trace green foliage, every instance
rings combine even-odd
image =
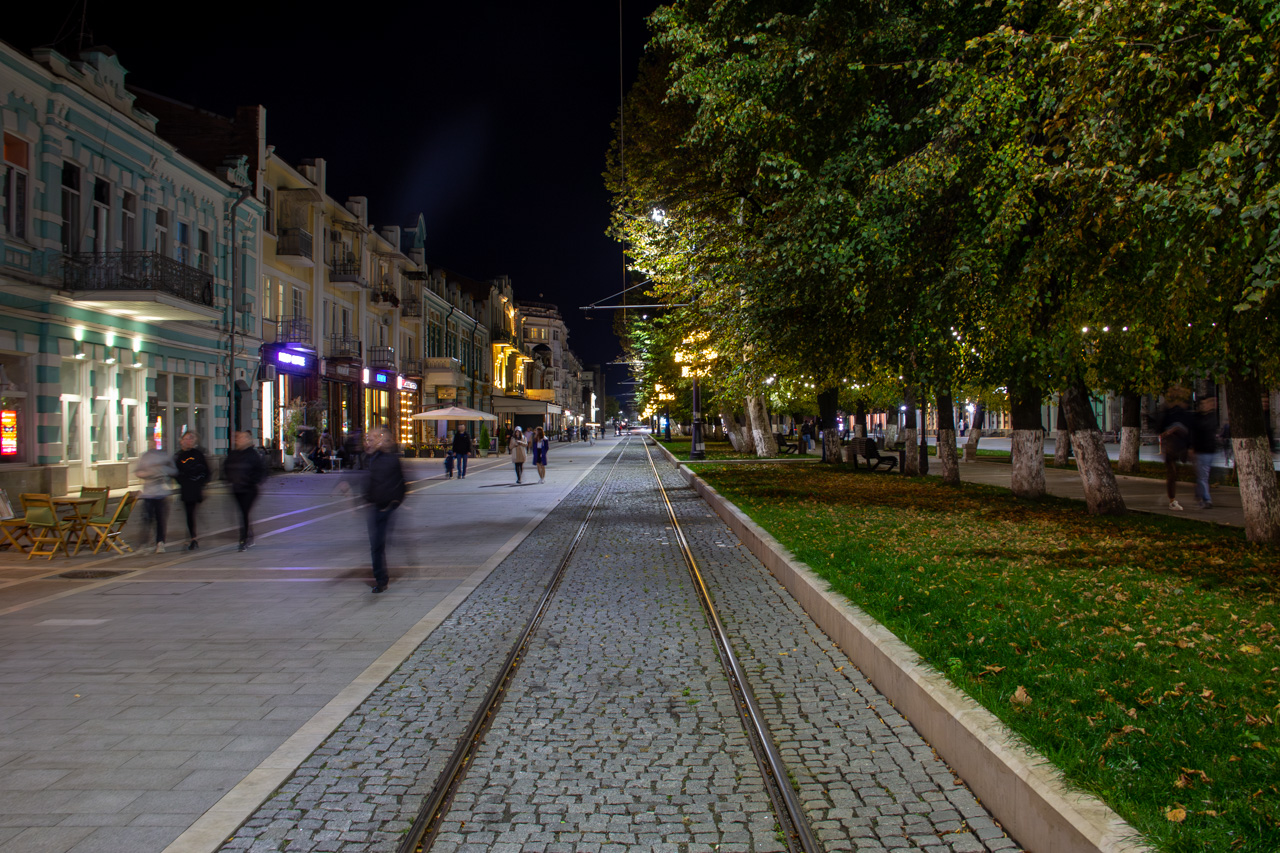
[[[487,426],[487,422],[481,421],[478,434],[479,449],[486,452],[490,449],[491,437]]]

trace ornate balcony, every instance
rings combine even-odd
[[[400,372],[407,376],[420,377],[424,375],[424,360],[415,358],[406,358],[401,361],[400,368]]]
[[[362,353],[361,341],[357,338],[332,336],[326,340],[326,357],[333,359],[345,359],[360,360]]]
[[[143,320],[214,321],[222,319],[222,311],[215,306],[214,280],[211,274],[154,252],[70,253],[63,258],[63,288],[73,294],[77,305],[106,313]]]
[[[439,385],[461,387],[465,381],[459,360],[451,357],[431,357],[424,359],[423,366],[424,371],[422,375],[424,385]]]
[[[348,292],[353,292],[369,288],[368,282],[362,271],[362,266],[359,260],[353,257],[348,257],[344,259],[334,259],[330,265],[329,280],[337,289]]]
[[[401,291],[401,298],[400,305],[402,317],[418,318],[422,316],[422,300],[417,288],[408,284],[403,284]]]
[[[277,257],[287,258],[289,262],[299,266],[314,267],[313,235],[302,228],[282,228],[279,233],[276,246],[276,253]]]
[[[274,323],[276,336],[274,342],[279,343],[302,343],[310,346],[312,341],[312,325],[310,319],[303,317],[278,318]]]
[[[394,348],[383,346],[370,346],[366,348],[366,362],[369,367],[383,369],[394,369],[396,366],[395,353]]]

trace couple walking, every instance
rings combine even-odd
[[[533,462],[537,469],[540,483],[545,483],[545,472],[549,447],[549,442],[542,427],[536,427],[532,439],[525,439],[522,427],[516,426],[509,441],[509,447],[516,474],[516,484],[522,484],[523,465],[527,460],[529,451],[532,450]]]

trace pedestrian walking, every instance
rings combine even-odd
[[[160,449],[151,446],[141,454],[135,464],[135,474],[142,482],[141,497],[148,522],[153,525],[155,537],[155,554],[164,553],[167,528],[167,498],[170,493],[170,479],[176,476],[178,472],[172,457]],[[149,437],[148,444],[152,445],[153,440]]]
[[[534,434],[532,438],[532,460],[538,472],[540,483],[544,483],[549,449],[549,440],[546,436],[543,427],[539,426],[535,428]]]
[[[515,469],[517,485],[522,483],[522,469],[527,457],[528,442],[524,437],[522,427],[516,426],[513,432],[509,444],[509,449]]]
[[[444,466],[447,479],[452,479],[454,474],[454,468],[455,454],[451,449],[445,456]]]
[[[1177,478],[1177,465],[1186,461],[1191,442],[1194,425],[1193,414],[1185,407],[1189,401],[1189,391],[1178,386],[1172,386],[1165,394],[1165,407],[1158,426],[1161,444],[1161,451],[1164,457],[1166,468],[1166,489],[1170,510],[1181,511],[1183,507],[1176,498]]]
[[[174,461],[180,497],[184,507],[189,538],[188,550],[195,550],[199,547],[196,516],[210,472],[205,455],[199,446],[199,435],[193,431],[188,431],[181,437],[179,450],[174,457]]]
[[[459,428],[453,439],[452,446],[459,479],[466,478],[467,463],[472,447],[472,441],[464,426]]]
[[[1191,452],[1193,453],[1196,478],[1195,493],[1200,509],[1211,509],[1212,505],[1209,483],[1213,459],[1216,452],[1218,440],[1215,419],[1217,400],[1213,397],[1206,397],[1199,401],[1191,435]]]
[[[364,497],[370,506],[368,520],[373,578],[372,593],[379,594],[388,589],[389,577],[386,565],[386,543],[391,527],[392,515],[405,498],[407,487],[399,455],[396,451],[391,433],[387,428],[375,428],[368,433],[366,440],[366,473]]]
[[[234,444],[223,465],[223,479],[229,483],[239,511],[240,521],[238,551],[244,551],[253,544],[253,535],[250,520],[250,514],[259,492],[259,485],[267,476],[266,466],[261,454],[253,445],[251,434],[247,431],[236,431],[233,438]]]

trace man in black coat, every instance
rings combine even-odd
[[[239,550],[244,552],[252,543],[253,537],[249,519],[252,507],[258,495],[259,485],[267,476],[266,464],[261,454],[253,445],[251,434],[247,431],[237,431],[234,435],[234,445],[223,464],[223,479],[228,482],[239,509],[240,519]]]
[[[389,430],[381,427],[370,430],[366,439],[366,474],[364,498],[371,505],[368,521],[374,582],[372,593],[382,593],[387,589],[389,580],[386,564],[386,541],[390,529],[392,514],[402,503],[408,490],[399,456],[395,450],[394,442]]]
[[[459,479],[465,478],[468,460],[472,447],[472,441],[464,425],[458,429],[453,440],[451,448],[455,458]]]

